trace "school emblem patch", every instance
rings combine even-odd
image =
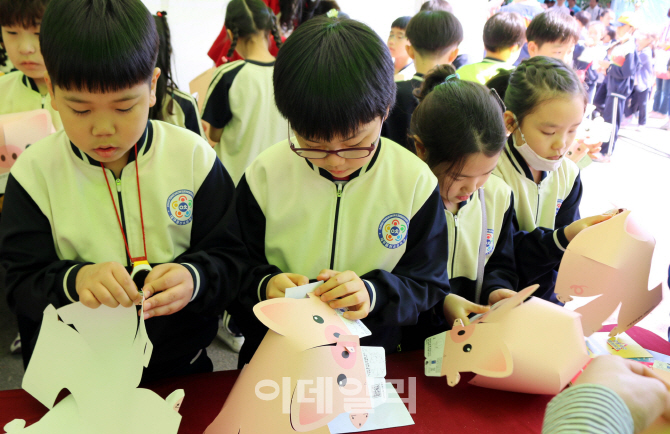
[[[556,211],[556,213],[557,215],[562,205],[563,201],[562,199],[558,199],[557,202]]]
[[[394,213],[383,218],[378,228],[378,236],[383,246],[389,249],[395,249],[401,246],[406,242],[409,224],[409,220],[402,214]]]
[[[494,230],[492,229],[487,229],[486,240],[486,250],[485,254],[488,256],[489,255],[493,252],[494,244]]]
[[[173,222],[178,225],[185,225],[191,223],[193,216],[193,200],[194,196],[192,191],[186,190],[178,190],[170,195],[167,201],[167,211],[168,215]]]

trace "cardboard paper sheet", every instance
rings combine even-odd
[[[55,132],[50,113],[46,110],[41,109],[32,111],[0,115],[0,193],[4,193],[9,172],[14,163],[24,150],[37,141],[42,139]]]
[[[404,403],[391,383],[385,383],[386,402],[380,406],[373,409],[369,412],[366,423],[360,427],[356,427],[356,423],[352,424],[352,419],[349,414],[345,413],[341,414],[328,424],[329,429],[331,434],[339,434],[352,433],[405,426],[414,425],[414,422]]]
[[[144,367],[148,365],[153,347],[147,336],[142,316],[138,316],[136,307],[112,309],[103,305],[96,309],[87,308],[79,302],[57,309],[50,305],[46,308],[36,346],[23,380],[23,388],[51,410],[41,420],[26,428],[24,421],[16,420],[5,426],[6,433],[66,434],[115,434],[120,433],[139,434],[151,433],[162,434],[177,433],[181,419],[178,410],[184,395],[182,390],[177,390],[165,400],[149,390],[138,388]],[[72,393],[55,405],[56,398],[64,388]]]
[[[617,351],[610,346],[607,342],[610,337],[608,333],[604,332],[596,332],[587,339],[587,344],[596,355],[610,354],[629,359],[636,359],[653,358],[652,354],[642,347],[625,333],[617,336],[616,340],[622,344],[625,344],[625,348]]]
[[[264,301],[254,306],[254,314],[270,329],[249,364],[245,366],[215,421],[207,429],[205,434],[271,433],[278,434],[300,432],[328,433],[328,423],[345,412],[351,426],[365,424],[371,409],[384,405],[386,398],[384,391],[385,357],[383,348],[360,346],[359,337],[349,332],[340,315],[310,292],[307,298],[298,299],[282,298]]]
[[[460,379],[459,372],[473,372],[477,374],[469,384],[495,389],[536,394],[558,394],[589,359],[579,320],[579,315],[552,303],[534,297],[524,302],[539,286],[533,285],[493,306],[491,310],[466,326],[455,324],[451,331],[427,339],[425,347],[426,365],[426,375],[439,376],[446,375],[448,384],[454,386]],[[444,344],[439,343],[444,335]]]
[[[576,297],[598,297],[575,311],[582,315],[583,334],[589,336],[601,328],[604,321],[621,305],[617,327],[611,331],[611,335],[623,333],[649,314],[662,301],[662,287],[660,283],[651,290],[648,290],[651,262],[655,244],[654,238],[643,228],[637,224],[630,211],[625,210],[611,219],[582,230],[569,244],[560,265],[555,291],[560,301],[567,302]]]
[[[309,284],[286,289],[285,294],[285,298],[301,299],[306,298],[308,293],[311,293],[325,282],[320,281]]]

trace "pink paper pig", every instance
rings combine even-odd
[[[582,315],[583,334],[589,336],[600,329],[604,321],[621,305],[617,327],[611,331],[611,335],[624,332],[642,319],[659,304],[662,298],[662,287],[660,283],[652,290],[648,290],[649,275],[655,243],[654,238],[638,224],[627,209],[607,221],[583,230],[568,246],[560,266],[555,291],[559,300],[563,302],[571,301],[575,297],[586,297],[601,296],[574,310]]]
[[[458,320],[452,330],[446,333],[441,374],[446,375],[448,384],[454,386],[460,381],[460,372],[473,372],[477,374],[469,383],[495,389],[538,394],[558,394],[589,359],[579,321],[579,315],[564,308],[534,297],[524,302],[539,286],[535,285],[522,290],[514,296],[497,304],[488,312],[465,327]]]
[[[205,434],[271,433],[276,434],[301,432],[330,433],[326,425],[340,414],[348,412],[353,425],[359,429],[367,420],[367,413],[372,407],[367,391],[365,368],[358,336],[351,335],[335,311],[311,294],[307,299],[274,299],[257,304],[254,310],[257,316],[270,329],[249,364],[245,366],[218,416],[206,430]]]
[[[0,168],[10,169],[14,163],[24,150],[16,146],[6,145],[8,146],[0,146]]]

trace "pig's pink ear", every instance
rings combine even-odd
[[[253,309],[254,313],[261,322],[270,329],[279,334],[286,335],[286,330],[287,319],[291,317],[298,306],[295,302],[297,300],[284,298],[275,298],[277,299],[266,300],[255,305]]]
[[[322,397],[318,397],[316,393],[310,393],[306,385],[303,400],[307,402],[298,402],[298,390],[294,390],[291,403],[291,424],[294,430],[298,432],[308,432],[325,426],[335,418],[339,414],[328,413],[325,411],[324,403],[318,401],[322,401]]]
[[[524,300],[532,295],[540,286],[536,284],[525,288],[519,291],[511,297],[503,300],[495,304],[490,311],[486,313],[481,317],[479,322],[491,323],[501,321],[509,311],[523,303]]]
[[[479,360],[477,366],[472,369],[474,373],[488,377],[501,378],[511,375],[513,371],[513,360],[508,347],[504,342],[495,342],[496,347],[493,352],[486,354],[486,357]]]

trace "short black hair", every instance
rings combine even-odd
[[[95,93],[119,91],[151,80],[159,51],[159,40],[154,19],[151,14],[140,0],[51,0],[46,10],[41,24],[40,39],[41,50],[50,79],[54,85],[66,89],[86,90]]]
[[[410,21],[412,17],[410,16],[402,16],[393,21],[391,28],[398,28],[404,30],[406,30],[407,26]]]
[[[412,114],[410,132],[411,136],[417,136],[427,151],[426,162],[436,175],[449,174],[453,179],[460,174],[468,156],[481,152],[488,157],[498,155],[506,144],[506,132],[503,119],[504,106],[498,96],[481,84],[458,79],[453,65],[438,65],[425,78],[416,95],[421,102]]]
[[[588,12],[584,11],[580,11],[574,15],[574,18],[585,27],[587,26],[590,21],[590,15]]]
[[[540,47],[546,43],[561,42],[559,43],[569,42],[576,43],[579,38],[579,32],[574,17],[560,11],[555,10],[551,10],[539,14],[534,17],[530,23],[526,31],[526,37],[528,42],[534,41]]]
[[[37,26],[41,20],[45,10],[50,0],[0,0],[0,26],[8,26],[21,25],[27,27]]]
[[[445,0],[429,0],[424,2],[420,8],[420,11],[444,11],[448,12],[453,13],[453,9],[451,5]]]
[[[279,111],[290,123],[293,129],[300,135],[308,139],[329,141],[338,136],[348,137],[356,133],[361,125],[371,122],[378,117],[385,117],[395,100],[396,89],[393,62],[387,46],[371,28],[360,22],[345,18],[320,16],[301,24],[286,41],[279,51],[274,68],[273,76],[275,100]]]
[[[602,8],[598,16],[598,19],[600,19],[607,14],[611,14],[615,19],[615,14],[612,8]],[[670,13],[670,10],[669,11]]]
[[[453,14],[443,11],[424,11],[416,14],[410,21],[406,30],[406,35],[412,46],[420,55],[431,55],[442,56],[447,52],[457,47],[463,40],[463,29],[460,22]]]
[[[486,50],[493,52],[497,52],[501,50],[515,46],[520,46],[526,41],[526,28],[524,19],[520,14],[512,12],[499,12],[490,17],[485,24],[483,32],[483,39]]]

